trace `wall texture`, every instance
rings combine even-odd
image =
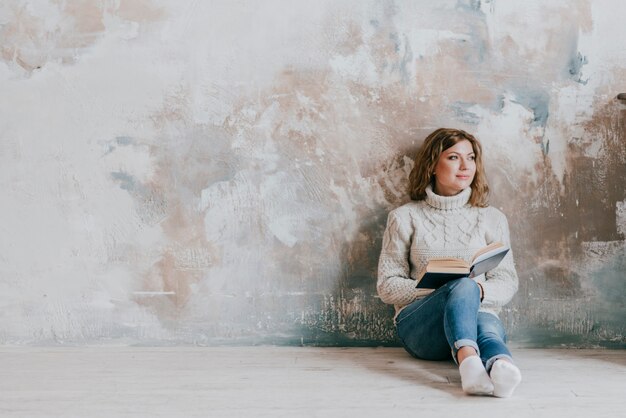
[[[378,254],[387,211],[407,201],[405,186],[415,149],[429,132],[440,126],[465,128],[484,141],[493,204],[508,214],[521,284],[519,294],[503,315],[513,341],[523,345],[626,346],[626,190],[626,106],[614,98],[626,88],[626,52],[623,41],[624,1],[449,1],[157,1],[10,1],[0,4],[0,344],[80,344],[87,343],[172,344],[266,343],[291,344],[393,344],[392,308],[376,298],[375,281]]]

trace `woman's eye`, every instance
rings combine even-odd
[[[475,160],[475,156],[473,156],[469,157],[470,160],[474,161]]]
[[[457,156],[453,155],[448,158],[451,160],[456,160],[457,158]]]

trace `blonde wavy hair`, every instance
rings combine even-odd
[[[471,206],[482,207],[488,206],[488,199],[489,189],[482,161],[482,149],[478,140],[470,134],[460,129],[440,128],[431,133],[425,140],[417,153],[414,166],[409,176],[409,193],[412,200],[424,200],[426,197],[426,189],[429,184],[434,188],[434,177],[433,173],[436,165],[442,152],[450,148],[460,142],[466,140],[471,143],[475,156],[476,170],[474,178],[471,184],[472,193],[469,202]]]

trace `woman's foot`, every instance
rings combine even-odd
[[[487,373],[481,360],[476,354],[465,358],[459,365],[459,369],[461,376],[462,387],[464,392],[473,395],[491,395],[494,391],[494,386]]]
[[[521,381],[521,371],[513,364],[505,360],[496,360],[491,368],[490,375],[494,387],[493,394],[494,396],[503,398],[510,397],[515,389]]]

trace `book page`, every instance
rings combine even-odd
[[[427,264],[428,270],[433,271],[432,269],[436,269],[441,270],[439,269],[454,268],[460,268],[469,269],[470,265],[462,259],[456,258],[435,258],[429,260]]]
[[[483,248],[477,252],[472,260],[472,264],[476,264],[497,254],[503,251],[509,250],[507,246],[500,242],[495,242]]]

